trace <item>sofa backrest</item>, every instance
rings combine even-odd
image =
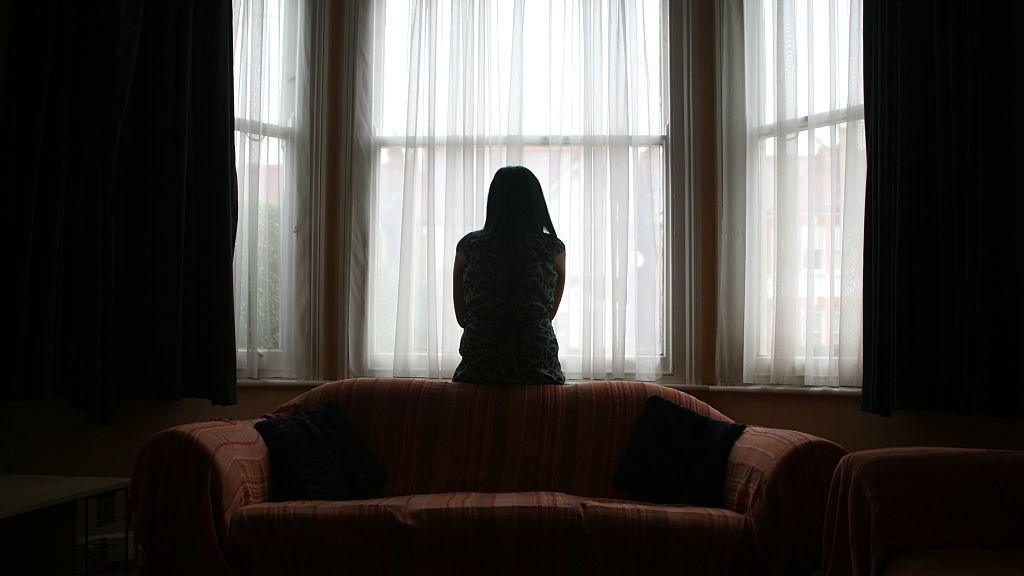
[[[612,478],[648,397],[656,394],[714,419],[729,420],[722,414],[688,394],[651,383],[619,381],[557,385],[501,387],[414,379],[354,379],[324,384],[301,395],[277,409],[273,415],[295,414],[335,398],[359,429],[388,474],[387,484],[369,496],[380,496],[467,491],[500,492],[525,491],[556,491],[588,497],[626,497],[612,486]]]

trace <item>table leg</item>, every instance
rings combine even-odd
[[[84,564],[83,574],[88,575],[89,573],[89,499],[88,497],[83,500],[83,515],[84,537],[84,546],[83,548]]]

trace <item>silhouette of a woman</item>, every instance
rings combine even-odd
[[[558,344],[551,322],[558,309],[565,283],[565,246],[555,233],[539,181],[531,171],[521,166],[499,168],[491,182],[484,228],[467,234],[458,243],[454,269],[453,292],[456,317],[464,332],[460,345],[461,361],[452,380],[489,384],[561,384],[565,381],[558,358]]]

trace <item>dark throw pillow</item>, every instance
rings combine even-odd
[[[259,421],[254,426],[267,444],[271,468],[270,497],[271,501],[306,500],[344,500],[357,498],[368,490],[385,483],[386,475],[377,459],[362,442],[356,428],[333,400],[303,413]]]
[[[634,498],[654,503],[682,503],[708,507],[721,507],[725,470],[731,448],[746,426],[741,424],[720,421],[708,418],[658,396],[651,396],[647,401],[625,454],[613,479],[613,484]]]

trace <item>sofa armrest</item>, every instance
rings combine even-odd
[[[830,481],[836,465],[847,451],[833,442],[800,432],[750,426],[739,438],[731,451],[727,467],[724,494],[725,507],[749,517],[754,554],[752,560],[760,574],[805,574],[818,569],[820,564],[821,536]]]
[[[864,451],[850,454],[842,459],[833,478],[824,530],[824,552],[826,573],[835,576],[879,574],[895,555],[912,548],[993,547],[1024,544],[1024,451],[1010,451],[907,447]]]
[[[133,503],[135,532],[144,554],[143,572],[148,574],[226,574],[230,572],[224,549],[232,514],[241,506],[266,501],[269,465],[266,446],[251,421],[219,420],[189,424],[164,430],[147,441],[136,460],[130,486],[130,497]]]

